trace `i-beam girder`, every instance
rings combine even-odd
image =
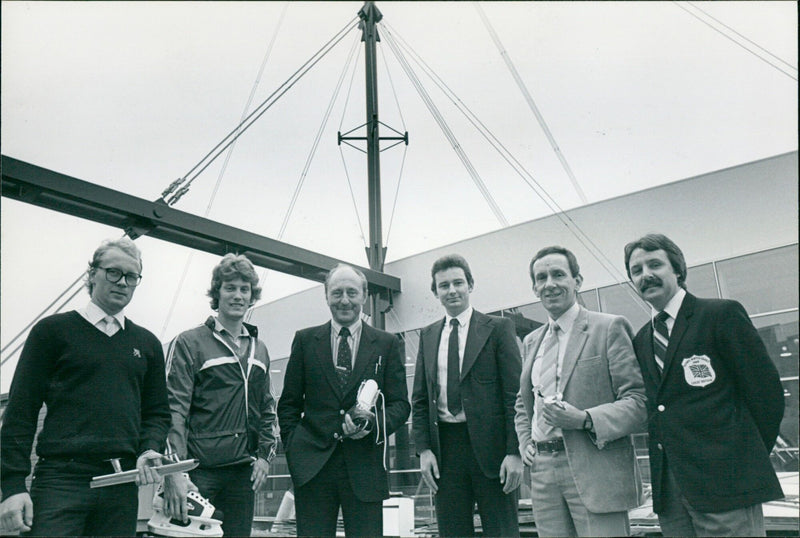
[[[2,196],[122,229],[133,239],[145,235],[213,254],[222,255],[231,252],[245,255],[255,264],[266,268],[323,283],[330,269],[343,261],[175,209],[160,201],[150,201],[40,167],[2,154],[0,166],[2,170]],[[370,292],[391,297],[391,292],[399,292],[402,288],[400,279],[382,272],[350,264],[363,272],[367,278]]]

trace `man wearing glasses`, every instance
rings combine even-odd
[[[149,466],[158,462],[170,423],[162,346],[153,334],[125,317],[124,310],[141,280],[141,253],[129,238],[101,243],[87,268],[86,283],[91,299],[84,308],[43,318],[31,329],[14,374],[0,436],[2,444],[2,504],[0,508],[0,528],[4,531],[27,531],[36,536],[75,535],[134,535],[136,530],[139,485],[153,483],[158,476]],[[91,490],[91,477],[114,472],[109,459],[118,457],[124,470],[135,467],[139,472],[136,482]],[[35,448],[39,458],[29,494],[25,481],[31,467],[30,452],[43,402],[48,410]]]

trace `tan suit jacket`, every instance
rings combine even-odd
[[[595,432],[591,434],[582,430],[563,430],[568,462],[584,505],[590,512],[603,513],[624,511],[641,505],[641,481],[630,435],[644,430],[646,426],[645,394],[641,372],[633,350],[632,341],[633,331],[628,321],[623,317],[581,309],[570,333],[562,367],[563,399],[579,409],[589,411],[593,420]],[[546,324],[524,338],[523,365],[519,392],[517,396],[515,424],[522,454],[531,442],[531,421],[533,417],[534,399],[531,380],[532,365],[547,329]]]

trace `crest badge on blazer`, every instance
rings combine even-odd
[[[686,382],[691,386],[696,387],[704,387],[714,382],[716,378],[716,374],[711,364],[711,359],[706,355],[694,355],[682,360],[682,365]]]

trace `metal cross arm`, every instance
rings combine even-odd
[[[175,209],[160,200],[150,201],[46,169],[2,154],[2,196],[122,229],[133,239],[144,235],[218,255],[234,252],[248,256],[254,264],[284,273],[323,283],[327,274],[340,260]],[[401,292],[401,279],[376,270],[358,267],[365,274],[371,293]]]

